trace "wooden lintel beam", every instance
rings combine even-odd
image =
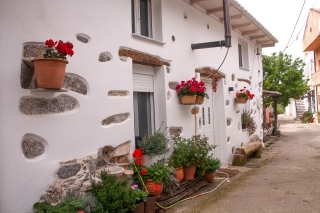
[[[230,20],[234,20],[243,18],[243,15],[241,14],[238,15],[230,16]],[[224,18],[221,18],[220,21],[223,22],[224,20]]]
[[[203,1],[206,1],[204,0],[190,0],[190,4],[193,5]]]
[[[273,42],[272,40],[265,40],[261,41],[257,41],[257,44],[265,44]]]
[[[250,41],[251,40],[261,39],[266,37],[266,35],[261,35],[257,36],[254,36],[250,37]]]
[[[207,10],[207,14],[210,14],[208,15],[215,13],[223,11],[223,7],[217,7],[219,8],[215,8],[213,9]],[[230,9],[232,6],[233,5],[229,4],[229,11]]]
[[[260,33],[260,31],[261,30],[258,29],[254,30],[246,31],[242,32],[242,35],[246,35],[256,33]]]
[[[268,47],[274,47],[275,45],[275,43],[271,43],[273,44],[264,44],[260,45],[263,47],[261,48]]]
[[[239,28],[252,26],[252,23],[250,22],[247,23],[235,25],[232,25],[232,29],[238,29]]]

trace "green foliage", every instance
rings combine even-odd
[[[309,79],[304,79],[303,70],[304,72],[304,64],[302,60],[298,58],[293,61],[292,56],[281,52],[277,53],[279,54],[273,52],[271,56],[263,55],[263,69],[264,77],[263,86],[263,90],[277,91],[283,94],[278,97],[278,102],[283,106],[288,106],[290,98],[299,98],[310,89],[307,83]],[[264,103],[265,107],[271,106],[272,98],[265,98]]]
[[[135,209],[138,205],[134,190],[128,185],[127,180],[117,181],[115,175],[109,175],[107,172],[103,171],[100,173],[101,182],[97,183],[92,181],[92,188],[91,192],[94,196],[99,204],[96,209],[96,213],[126,213],[131,210],[131,211]]]
[[[84,202],[83,209],[86,213],[96,212],[95,211],[96,207],[98,203],[97,202],[95,198],[91,193],[79,194],[71,193],[69,190],[66,194],[65,200],[70,198],[76,200],[82,200]]]
[[[168,149],[168,145],[170,141],[166,130],[168,129],[163,129],[165,130],[161,131],[162,123],[160,127],[157,131],[155,131],[153,135],[145,135],[142,139],[141,141],[138,141],[138,145],[141,149],[142,148],[144,154],[147,155],[151,156],[165,154]]]
[[[192,137],[188,139],[182,138],[183,137],[177,135],[173,137],[174,145],[174,152],[172,153],[177,153],[176,155],[180,154],[179,155],[179,160],[181,160],[181,162],[182,166],[187,167],[191,164],[193,164],[197,167],[203,167],[204,165],[204,159],[206,158],[210,151],[211,151],[217,146],[211,145],[210,146],[208,142],[208,138],[204,136],[198,137],[200,136],[192,136]],[[176,163],[175,161],[173,164]]]
[[[208,156],[205,160],[205,165],[206,163],[205,169],[206,173],[212,173],[219,169],[221,165],[220,159],[216,158],[211,157],[213,156]]]
[[[135,201],[138,205],[141,202],[146,202],[148,194],[147,192],[137,188],[133,190],[133,196],[135,199]]]
[[[143,178],[145,180],[151,179],[156,183],[165,183],[165,184],[169,182],[170,180],[170,174],[172,173],[172,169],[170,167],[161,165],[157,163],[156,163],[151,166],[146,168],[147,170],[147,171]]]
[[[52,206],[50,203],[46,202],[38,202],[33,205],[33,210],[34,208],[35,213],[78,213],[78,211],[83,209],[84,205],[84,202],[85,201],[72,198],[65,198],[64,201],[55,206]]]
[[[250,119],[252,116],[251,115],[251,111],[246,111],[244,108],[243,111],[241,115],[241,120],[242,124],[248,124],[250,120]]]
[[[285,112],[285,111],[284,107],[280,104],[278,104],[277,107],[277,114],[284,114]]]
[[[304,112],[300,119],[303,123],[313,122],[314,118],[312,113],[308,111]]]

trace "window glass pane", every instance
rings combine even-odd
[[[149,132],[149,125],[151,122],[150,113],[149,115],[150,110],[150,106],[149,101],[150,103],[149,93],[142,92],[138,92],[138,111],[139,129],[139,135],[142,136],[146,135],[150,133],[151,135],[151,132]]]
[[[243,67],[242,58],[242,48],[241,44],[238,44],[238,50],[239,64],[240,67]]]
[[[203,125],[205,125],[205,111],[203,107],[202,109],[202,115]]]
[[[131,0],[131,12],[132,26],[132,33],[135,33],[135,12],[134,1],[136,0]]]
[[[210,107],[208,107],[208,124],[210,124],[211,123],[210,118]]]
[[[148,15],[148,0],[140,0],[140,19],[141,35],[143,35],[149,37],[149,32]]]

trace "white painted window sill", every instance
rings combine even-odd
[[[247,71],[251,71],[248,69],[243,67],[239,67],[239,69]]]
[[[164,45],[167,43],[157,40],[155,40],[155,39],[140,35],[141,34],[132,33],[132,36],[138,38],[150,41],[158,44]]]

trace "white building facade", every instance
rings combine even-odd
[[[188,138],[196,134],[203,134],[209,137],[209,143],[218,145],[214,152],[215,157],[220,158],[223,165],[231,163],[234,150],[250,141],[249,131],[241,129],[241,113],[243,109],[251,110],[257,125],[254,135],[263,138],[261,124],[263,120],[262,93],[262,57],[258,54],[262,48],[274,45],[277,41],[256,19],[234,0],[230,0],[231,39],[232,45],[228,51],[226,47],[192,50],[190,44],[224,40],[224,31],[222,5],[222,0],[203,1],[187,0],[143,0],[65,1],[60,5],[56,2],[29,0],[0,1],[0,31],[1,67],[0,150],[1,165],[0,186],[0,213],[30,212],[33,205],[52,183],[61,162],[82,158],[91,154],[96,154],[101,147],[109,146],[116,147],[124,143],[128,143],[131,151],[135,148],[135,138],[158,129],[161,125],[168,128],[170,134],[180,133],[182,137]],[[34,79],[31,59],[39,55],[43,47],[43,42],[49,39],[73,42],[75,54],[68,59],[64,88],[58,91],[37,89]],[[205,80],[208,94],[203,105],[198,105],[199,113],[195,115],[191,114],[194,105],[181,105],[174,88],[176,84],[194,77]],[[245,87],[255,94],[255,98],[245,104],[237,104],[234,100],[236,92]],[[211,89],[212,79],[209,74],[215,73],[221,64],[216,93]]]

